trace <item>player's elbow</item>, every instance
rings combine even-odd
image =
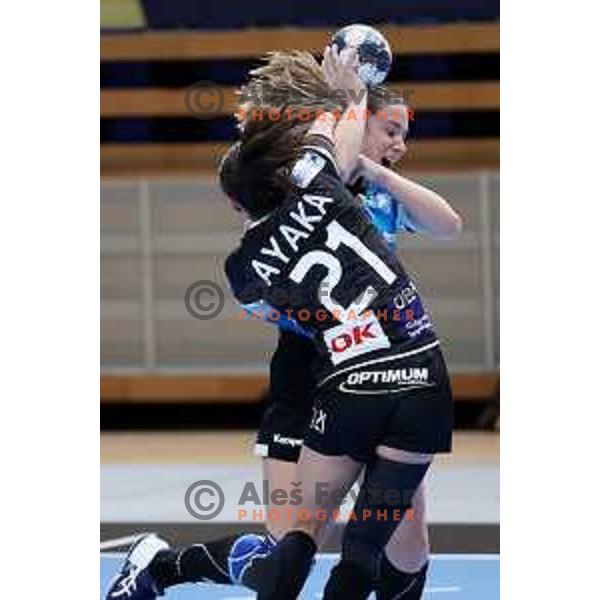
[[[453,211],[448,220],[448,235],[453,238],[458,236],[462,232],[464,224],[462,217],[460,215]]]
[[[444,219],[439,222],[436,233],[436,237],[443,239],[450,240],[455,238],[462,232],[464,223],[462,217],[452,210],[451,212],[445,215]]]

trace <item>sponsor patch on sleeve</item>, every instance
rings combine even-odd
[[[297,186],[301,188],[307,188],[314,179],[325,166],[326,165],[326,161],[324,157],[313,151],[308,151],[303,154],[301,158],[296,161],[292,170],[291,175],[292,182]]]

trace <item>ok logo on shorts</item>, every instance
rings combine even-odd
[[[348,322],[325,331],[323,335],[333,364],[336,365],[354,357],[383,348],[390,348],[390,341],[375,316]]]

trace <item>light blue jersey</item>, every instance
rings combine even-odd
[[[370,219],[386,240],[390,248],[394,249],[396,244],[396,236],[397,232],[413,232],[417,230],[404,207],[385,187],[372,183],[368,183],[363,194],[359,196],[363,199],[363,205]]]

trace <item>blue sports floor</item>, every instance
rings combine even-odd
[[[498,555],[438,555],[433,557],[430,568],[424,597],[429,600],[498,600],[500,596],[500,579],[499,566],[500,560]],[[167,600],[253,600],[256,596],[246,588],[217,585],[200,584],[179,586],[167,592],[164,597]],[[329,571],[337,559],[336,555],[320,555],[316,565],[302,595],[300,600],[313,600],[321,598],[321,593]],[[101,554],[100,561],[101,570],[100,593],[102,598],[108,582],[117,569],[123,555],[119,554]]]

